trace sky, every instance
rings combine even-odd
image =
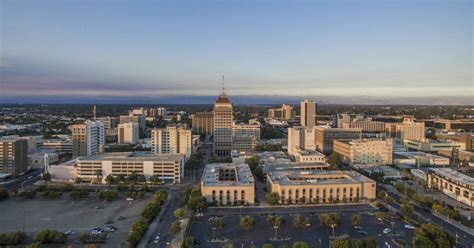
[[[213,1],[75,0],[0,0],[0,96],[101,96],[216,95],[222,86],[222,75],[225,75],[225,88],[229,95],[358,96],[414,97],[419,96],[474,96],[473,69],[473,2],[469,0],[410,0],[391,0],[280,1],[248,0]]]

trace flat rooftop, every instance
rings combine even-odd
[[[449,168],[431,168],[430,171],[431,172],[440,176],[444,177],[453,181],[455,181],[471,186],[469,187],[474,187],[474,178],[471,177],[467,175],[454,170]]]
[[[246,164],[215,163],[213,164],[207,164],[204,170],[201,181],[204,186],[245,186],[254,185],[255,181],[248,165]]]
[[[263,173],[266,174],[272,171],[297,170],[310,170],[324,168],[328,168],[330,165],[326,163],[318,162],[305,163],[295,162],[286,162],[284,163],[270,163],[264,164],[263,169]]]
[[[433,154],[426,153],[424,152],[394,152],[393,157],[394,159],[407,158],[426,158],[441,159],[445,158],[445,157]]]
[[[181,159],[185,156],[182,154],[156,154],[148,152],[113,152],[115,153],[110,153],[98,154],[80,158],[77,160],[84,161],[125,161],[123,160],[130,161],[145,161],[143,160],[150,161],[176,161]]]
[[[375,183],[374,181],[354,171],[326,170],[287,170],[285,171],[272,171],[267,174],[274,184],[287,185],[323,185],[363,183]]]

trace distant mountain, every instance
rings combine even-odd
[[[474,105],[474,97],[470,96],[446,97],[382,97],[360,96],[317,96],[309,97],[273,95],[230,95],[232,102],[238,105],[265,104],[281,104],[283,103],[296,104],[303,99],[309,98],[315,100],[320,104],[363,105]],[[0,103],[11,103],[32,104],[36,103],[59,104],[209,104],[213,103],[217,96],[203,96],[181,95],[171,95],[167,96],[146,97],[144,96],[0,96]]]

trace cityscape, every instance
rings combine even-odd
[[[70,1],[70,7],[58,0],[47,0],[43,2],[0,0],[0,92],[0,247],[55,247],[292,248],[474,248],[474,87],[472,75],[472,1],[265,1],[116,1]]]

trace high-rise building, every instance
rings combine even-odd
[[[192,126],[199,134],[203,134],[208,135],[213,133],[213,115],[215,115],[211,112],[199,112],[192,115]]]
[[[127,123],[119,124],[117,129],[118,137],[118,143],[121,144],[134,144],[138,143],[139,139],[139,127],[137,123],[132,123],[131,122]]]
[[[132,122],[132,123],[136,123],[138,124],[140,129],[142,132],[145,131],[146,125],[146,119],[144,115],[122,115],[124,116],[119,116],[119,122],[120,124]]]
[[[316,125],[317,121],[316,119],[317,105],[315,101],[307,100],[305,100],[300,103],[301,110],[300,116],[301,120],[300,121],[302,126],[306,127],[310,127],[310,128]]]
[[[103,123],[100,121],[96,121],[94,122],[89,120],[82,124],[71,125],[70,128],[72,132],[72,137],[73,149],[72,153],[73,157],[86,156],[97,154],[102,150],[105,142],[104,127]]]
[[[161,107],[157,108],[150,108],[149,111],[149,116],[157,117],[161,117],[166,115],[167,112],[165,108],[164,107]]]
[[[156,128],[152,130],[151,134],[152,152],[158,154],[183,154],[187,157],[191,156],[192,150],[192,134],[191,130],[183,128],[182,127],[173,125],[174,126],[168,126],[165,128]]]
[[[6,173],[11,174],[15,177],[27,171],[29,163],[28,154],[28,141],[24,139],[0,139],[0,173]]]
[[[269,109],[268,112],[268,117],[272,119],[283,120],[289,120],[294,118],[295,116],[293,106],[286,104],[282,104],[281,108]]]
[[[314,128],[308,128],[300,126],[297,126],[288,128],[288,153],[293,156],[297,156],[302,150],[314,151],[316,150],[315,137],[315,133]]]
[[[260,124],[234,124],[233,127],[233,136],[247,136],[247,135],[255,137],[257,141],[260,140]]]
[[[321,152],[327,154],[333,152],[333,141],[339,139],[360,139],[362,135],[362,129],[358,128],[332,128],[328,126],[317,126],[313,129],[315,129],[315,139],[316,149]]]
[[[233,107],[231,102],[229,98],[223,89],[221,93],[215,102],[214,107],[213,125],[214,131],[213,130],[214,140],[214,155],[222,157],[231,155],[232,143],[232,137],[233,115]]]
[[[421,141],[425,139],[424,128],[425,130],[424,122],[415,122],[413,118],[405,117],[402,123],[386,123],[385,125],[386,133],[387,137],[394,138],[398,141],[402,143],[406,140],[412,140]]]
[[[348,161],[353,164],[369,164],[378,165],[391,164],[393,163],[393,159],[392,155],[393,151],[393,139],[358,139],[356,140],[334,140],[334,151],[342,156],[344,160]]]
[[[334,117],[334,126],[338,128],[350,128],[353,121],[363,120],[365,118],[361,115],[353,114],[342,113],[344,114],[336,114]]]
[[[102,122],[104,126],[104,129],[106,133],[111,130],[115,129],[118,125],[119,123],[119,119],[117,117],[105,116],[106,117],[101,117],[100,119]]]

